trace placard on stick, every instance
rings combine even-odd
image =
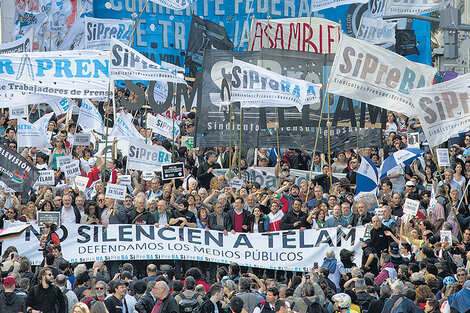
[[[441,166],[447,167],[451,165],[450,164],[449,152],[447,148],[438,148],[440,149],[436,149],[436,153],[437,157],[438,165]]]
[[[115,184],[108,184],[106,187],[106,192],[105,197],[118,200],[124,200],[126,195],[126,190],[127,188],[128,187]]]
[[[131,185],[131,175],[121,175],[119,176],[118,177],[119,181],[119,185],[123,185],[128,186],[126,185]]]
[[[407,139],[408,147],[411,148],[420,148],[419,133],[417,132],[413,133],[408,133],[407,135]]]
[[[236,178],[232,178],[230,182],[230,186],[235,189],[239,189],[242,188],[244,181],[241,179]]]
[[[143,171],[142,174],[142,179],[145,181],[149,181],[156,177],[155,174],[155,172],[151,171]]]
[[[80,175],[79,162],[78,160],[73,160],[73,161],[69,163],[64,165],[62,169],[64,173],[66,178],[72,178],[76,176]]]
[[[403,211],[405,215],[406,214],[410,217],[415,217],[419,209],[420,203],[418,200],[414,200],[407,198],[406,197],[403,207]]]
[[[74,135],[74,145],[79,146],[89,146],[90,144],[91,138],[91,134],[83,133],[78,133]]]
[[[180,178],[184,178],[184,164],[182,163],[175,163],[171,164],[168,164],[162,165],[162,170],[163,180],[168,180]]]
[[[37,186],[41,186],[46,185],[53,186],[55,183],[54,174],[54,170],[41,170],[40,172],[39,170],[40,177],[39,175],[38,179],[35,184]]]
[[[441,230],[440,232],[441,242],[447,242],[451,247],[452,245],[452,231],[450,230]]]
[[[76,176],[74,179],[75,186],[79,189],[77,190],[84,192],[89,181],[89,178],[87,177],[80,176]]]
[[[60,212],[41,211],[42,212],[37,212],[37,217],[38,225],[41,226],[45,223],[43,222],[52,222],[58,226],[60,226]]]

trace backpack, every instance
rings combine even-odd
[[[178,294],[181,298],[181,299],[178,304],[180,313],[186,313],[199,312],[199,304],[197,300],[199,296],[199,294],[195,293],[191,298],[187,298],[183,293]]]
[[[322,306],[317,302],[312,302],[308,299],[307,298],[303,298],[304,302],[308,305],[306,313],[326,313],[328,312],[327,309]]]

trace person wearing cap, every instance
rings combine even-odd
[[[125,301],[125,296],[128,292],[128,282],[121,280],[117,280],[112,287],[113,294],[104,300],[104,303],[109,313],[122,313],[126,312],[127,306],[126,299]]]
[[[395,242],[391,242],[389,246],[388,251],[391,257],[391,262],[392,262],[394,266],[396,271],[398,272],[399,265],[404,264],[405,264],[405,260],[404,259],[401,255],[399,251],[399,245]]]
[[[374,247],[370,246],[371,242],[371,239],[362,237],[363,238],[360,238],[361,243],[361,247],[363,251],[362,258],[362,267],[365,272],[370,272],[374,274],[374,275],[378,275],[378,262],[377,253]]]
[[[98,158],[93,157],[88,160],[88,164],[90,168],[89,173],[88,171],[87,176],[89,179],[86,188],[88,188],[95,182],[101,180],[100,173],[103,169],[105,164],[105,161],[100,152],[98,156],[100,160],[100,165],[96,167],[97,159]]]
[[[0,292],[0,312],[5,313],[11,313],[26,312],[26,307],[24,298],[17,295],[14,291],[17,283],[15,279],[11,277],[6,277],[3,282],[4,290]]]
[[[351,298],[348,294],[344,293],[337,293],[332,297],[333,307],[333,312],[344,313],[358,313],[357,311],[350,308],[352,304]]]

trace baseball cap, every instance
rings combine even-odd
[[[395,242],[391,242],[389,246],[390,248],[390,252],[393,254],[398,254],[399,250],[398,244]]]
[[[407,181],[406,184],[406,186],[415,186],[414,182],[412,181]]]
[[[371,243],[371,239],[369,238],[360,238],[360,241],[365,243],[369,245]]]
[[[9,287],[14,285],[17,284],[16,280],[14,278],[10,277],[6,277],[3,282],[3,284],[5,287]]]
[[[93,157],[88,160],[88,164],[91,168],[92,167],[96,164],[96,158]]]

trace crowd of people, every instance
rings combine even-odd
[[[386,157],[407,147],[407,132],[421,132],[419,121],[389,112],[382,146],[334,151],[329,155],[298,149],[246,149],[237,147],[189,148],[153,133],[145,127],[145,109],[134,114],[134,126],[149,143],[162,146],[172,153],[175,161],[184,163],[184,178],[164,182],[159,172],[149,179],[140,171],[126,168],[126,153],[118,149],[119,139],[114,138],[110,152],[102,152],[99,135],[92,133],[96,140],[89,146],[74,145],[74,135],[83,131],[74,118],[51,118],[48,129],[51,149],[17,148],[16,119],[9,119],[7,109],[0,117],[0,142],[19,153],[40,170],[55,170],[55,183],[50,186],[40,186],[24,192],[2,189],[0,201],[0,228],[5,228],[18,222],[37,223],[37,212],[50,211],[60,212],[60,222],[109,226],[113,224],[144,224],[159,227],[189,227],[235,233],[258,233],[278,231],[367,226],[367,235],[361,238],[362,258],[355,258],[354,252],[344,249],[338,254],[331,250],[325,254],[323,263],[305,273],[242,267],[235,263],[223,264],[204,262],[160,260],[155,261],[74,263],[67,261],[75,256],[63,255],[56,224],[48,221],[42,225],[40,243],[44,258],[41,266],[34,266],[18,247],[3,245],[1,270],[3,289],[0,293],[0,312],[71,312],[76,313],[99,312],[153,313],[162,312],[287,312],[396,313],[470,311],[470,217],[467,184],[470,179],[470,134],[449,140],[450,168],[439,167],[431,150],[422,142],[420,146],[428,151],[410,164],[395,167],[380,181],[377,202],[355,197],[357,173],[363,157],[368,157],[379,167]],[[81,176],[88,177],[87,190],[81,191],[64,174],[58,164],[58,157],[68,155],[79,161]],[[124,201],[118,201],[105,196],[106,183],[120,184],[120,176],[128,174],[133,178]],[[272,167],[279,184],[277,188],[266,188],[256,181],[251,169]],[[181,118],[181,135],[194,135],[195,114],[191,112]],[[421,206],[415,216],[403,215],[405,199],[418,200]],[[313,171],[312,179],[299,183],[292,169],[309,170]],[[33,122],[45,114],[40,106],[31,106],[29,119]],[[101,103],[93,102],[109,121],[112,128],[112,111]],[[244,182],[240,188],[231,188],[230,177],[238,177]],[[451,231],[451,240],[443,240],[441,231]],[[118,97],[133,97],[119,89]]]

